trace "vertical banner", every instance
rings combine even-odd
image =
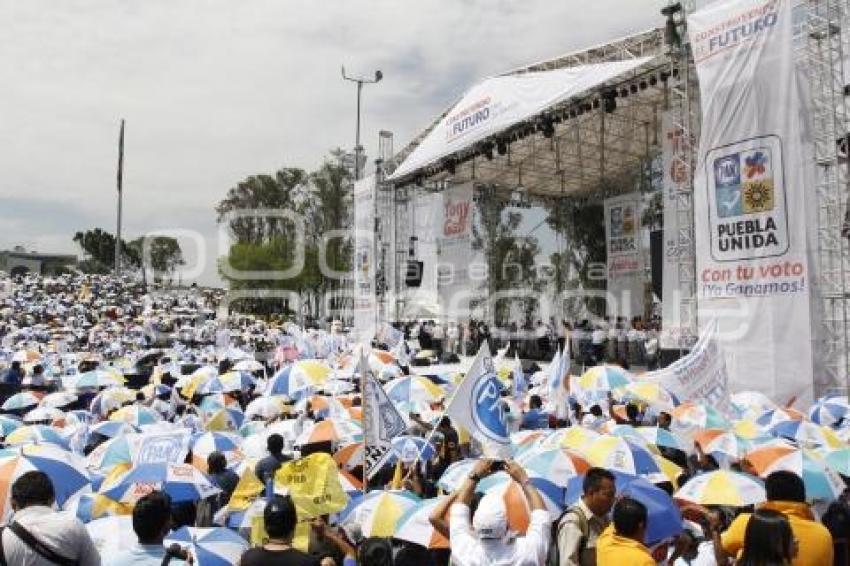
[[[438,256],[437,279],[439,302],[448,317],[456,320],[469,317],[470,261],[473,253],[471,244],[472,232],[471,226],[474,207],[472,183],[454,187],[443,192],[442,215],[438,240]]]
[[[354,250],[353,333],[353,340],[370,345],[376,331],[377,304],[375,279],[376,271],[375,242],[375,199],[376,185],[374,175],[355,182],[353,194],[355,235]]]
[[[640,236],[640,194],[632,193],[606,199],[604,203],[607,261],[607,288],[609,296],[608,312],[609,316],[623,316],[628,317],[643,314],[644,290],[644,272],[642,248]]]
[[[679,207],[680,199],[691,200],[690,172],[689,166],[682,156],[691,151],[692,141],[686,135],[682,127],[676,121],[676,114],[670,110],[662,114],[661,124],[663,177],[662,182],[664,235],[662,257],[662,330],[660,338],[661,347],[667,349],[677,349],[683,347],[682,339],[687,337],[690,332],[689,321],[682,319],[682,299],[691,295],[689,290],[680,289],[680,273],[684,270],[689,270],[693,261],[693,252],[692,239],[689,233],[683,233],[679,224],[679,210],[689,210],[690,206]]]
[[[812,283],[808,254],[813,248],[807,240],[807,200],[814,201],[814,163],[809,130],[804,125],[807,109],[801,98],[793,50],[791,0],[727,0],[715,2],[688,17],[689,31],[701,92],[702,126],[695,180],[695,221],[698,315],[701,327],[716,317],[733,389],[758,389],[779,402],[796,395],[803,405],[812,400],[814,361],[812,338]]]

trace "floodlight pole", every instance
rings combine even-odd
[[[375,71],[374,79],[368,79],[360,77],[353,77],[346,75],[344,65],[341,70],[343,80],[357,83],[357,99],[356,122],[356,142],[354,150],[354,157],[355,161],[354,168],[354,179],[359,180],[361,176],[360,164],[361,158],[361,154],[363,149],[360,142],[361,116],[361,109],[362,89],[364,84],[376,84],[382,80],[384,74],[379,70]]]

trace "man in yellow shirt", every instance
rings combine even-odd
[[[643,504],[629,497],[624,497],[617,502],[613,509],[613,524],[607,527],[600,536],[597,542],[597,566],[655,566],[656,564],[649,551],[643,544],[647,525],[647,509]]]
[[[799,550],[792,562],[792,566],[824,566],[833,564],[833,543],[831,534],[824,526],[815,520],[812,511],[806,502],[804,482],[800,477],[789,471],[777,471],[767,477],[765,483],[767,502],[759,507],[781,512],[788,518],[794,537],[799,543]],[[714,549],[721,550],[718,557],[738,557],[743,547],[746,529],[751,515],[747,513],[738,516],[720,538],[720,549],[716,543]]]

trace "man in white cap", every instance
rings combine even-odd
[[[452,563],[458,566],[536,566],[545,563],[548,550],[551,521],[541,496],[532,485],[524,469],[517,462],[509,461],[498,467],[491,460],[479,460],[461,487],[433,509],[430,520],[435,529],[444,533],[448,531],[452,553]],[[514,538],[509,530],[504,498],[494,493],[483,496],[470,522],[470,503],[479,480],[502,466],[511,479],[520,485],[530,511],[530,522],[524,537]],[[443,518],[449,508],[450,519],[448,529]]]

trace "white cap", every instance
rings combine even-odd
[[[495,492],[491,492],[482,498],[475,512],[472,522],[475,531],[479,538],[484,539],[503,539],[507,532],[507,518],[504,501],[499,493]]]

